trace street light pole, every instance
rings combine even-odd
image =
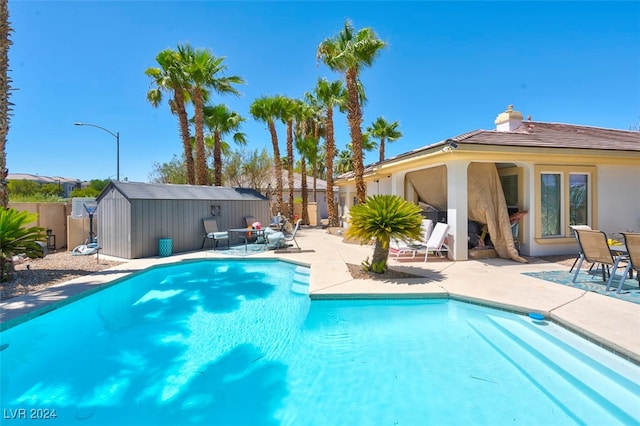
[[[116,138],[117,158],[117,169],[116,180],[120,182],[120,163],[119,156],[120,158],[119,137],[119,132],[113,132],[103,127],[94,124],[75,122],[74,125],[79,126],[88,126],[97,128],[102,130],[110,134]]]

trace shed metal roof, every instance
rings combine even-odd
[[[262,201],[267,199],[255,190],[244,188],[237,188],[206,186],[151,183],[145,183],[121,181],[112,181],[97,198],[98,201],[113,187],[121,193],[126,198],[130,200],[136,199],[151,200],[245,200],[257,200]]]

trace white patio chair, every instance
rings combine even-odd
[[[420,252],[425,251],[425,262],[427,262],[429,253],[432,252],[440,255],[444,252],[448,252],[449,248],[445,241],[448,235],[449,228],[451,227],[447,224],[442,222],[438,222],[435,226],[430,236],[425,245],[423,245],[416,251]]]
[[[422,219],[421,232],[424,240],[417,240],[409,242],[395,239],[391,239],[390,244],[389,242],[390,253],[395,254],[396,260],[402,255],[411,253],[413,259],[415,256],[417,251],[421,246],[425,246],[431,235],[433,230],[433,221],[429,219]]]

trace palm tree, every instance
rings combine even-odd
[[[333,162],[336,152],[334,133],[333,111],[335,107],[342,111],[347,102],[347,93],[342,82],[338,80],[331,82],[324,78],[319,78],[316,84],[315,90],[315,94],[319,102],[324,106],[325,116],[324,122],[325,126],[325,150],[326,154],[325,161],[325,165],[327,172],[326,180],[327,184],[326,192],[328,215],[328,222],[329,226],[338,226],[338,214],[334,199],[333,188],[334,184],[333,173]]]
[[[387,262],[389,251],[389,245],[391,238],[403,240],[423,240],[421,225],[423,217],[419,206],[409,202],[396,195],[375,195],[368,198],[364,204],[359,204],[350,208],[350,225],[345,234],[346,238],[353,238],[367,244],[371,239],[375,239],[374,251],[371,263],[367,261],[363,262],[365,269],[373,272],[384,273],[387,269]]]
[[[303,223],[309,224],[308,203],[307,174],[306,166],[308,160],[311,165],[312,163],[315,174],[318,153],[319,129],[317,118],[318,109],[317,106],[300,102],[298,108],[298,112],[295,135],[296,141],[296,148],[300,155],[300,163],[302,202],[302,215]],[[316,201],[316,179],[314,174],[314,201]]]
[[[9,127],[11,108],[11,104],[9,99],[11,88],[11,79],[8,74],[9,70],[9,50],[12,43],[10,37],[12,30],[9,20],[8,0],[1,0],[0,3],[0,208],[5,209],[8,207],[8,202],[7,179],[8,171],[6,163],[6,143]]]
[[[319,144],[320,137],[326,137],[325,126],[324,108],[320,103],[316,96],[312,93],[308,92],[303,96],[311,115],[308,120],[308,124],[311,129],[310,131],[317,143],[307,151],[307,158],[312,166],[313,186],[313,201],[317,203],[317,178],[325,179],[324,172],[324,161],[322,157],[324,154],[324,150]]]
[[[203,109],[203,118],[204,124],[213,136],[213,157],[214,179],[214,185],[218,186],[222,186],[222,156],[223,136],[233,133],[232,138],[238,145],[246,145],[246,135],[238,131],[241,125],[246,119],[239,114],[230,110],[225,104],[219,104],[214,106],[205,106]]]
[[[302,200],[302,216],[303,224],[308,224],[310,223],[308,211],[308,201],[307,176],[306,163],[308,154],[314,150],[317,145],[317,140],[313,137],[311,133],[306,131],[306,129],[302,129],[299,133],[297,131],[295,144],[296,148],[300,155],[301,192]]]
[[[184,71],[189,84],[187,88],[193,101],[194,107],[195,142],[195,159],[196,185],[208,185],[208,170],[206,160],[204,137],[204,105],[208,101],[210,90],[219,94],[232,94],[237,96],[241,93],[233,86],[237,84],[243,84],[244,80],[238,76],[221,76],[228,68],[224,63],[225,57],[217,57],[208,49],[194,49],[188,43],[178,46],[178,52],[184,63]]]
[[[397,129],[399,125],[399,121],[395,121],[389,124],[383,117],[379,117],[367,128],[367,132],[373,137],[379,139],[380,156],[379,159],[380,162],[384,161],[385,155],[385,141],[394,142],[403,136],[401,132]]]
[[[352,23],[347,20],[342,31],[337,36],[323,40],[317,48],[317,57],[323,61],[331,70],[344,74],[348,93],[347,116],[352,144],[354,149],[354,168],[357,199],[359,203],[364,203],[366,199],[366,188],[363,177],[364,173],[362,142],[362,110],[359,86],[359,74],[364,67],[371,66],[380,52],[386,45],[371,28],[364,28],[355,33]]]
[[[347,149],[345,150],[341,150],[338,155],[338,159],[336,164],[335,169],[336,174],[340,175],[352,171],[354,168],[352,150]],[[327,191],[328,189],[328,183],[327,185]]]
[[[276,203],[278,212],[283,212],[283,206],[282,173],[282,163],[279,146],[278,138],[275,126],[275,120],[280,117],[280,113],[282,101],[280,96],[274,96],[272,97],[262,97],[254,100],[250,107],[250,114],[257,120],[266,123],[271,137],[273,152],[273,158],[276,186]]]
[[[281,96],[279,101],[280,103],[279,117],[282,122],[286,124],[286,141],[288,181],[289,208],[288,212],[291,220],[293,218],[294,204],[294,176],[293,171],[294,163],[293,140],[293,122],[298,118],[299,112],[299,101],[283,96]]]
[[[171,94],[171,98],[169,104],[172,114],[177,115],[179,123],[180,133],[183,144],[183,154],[186,168],[187,182],[192,185],[196,183],[193,154],[188,118],[185,105],[190,101],[189,93],[186,90],[186,77],[184,73],[180,55],[175,50],[167,49],[162,51],[156,56],[156,60],[160,66],[158,68],[150,67],[144,73],[151,78],[153,87],[147,94],[147,100],[155,107],[159,106],[163,97],[163,92],[167,92]]]

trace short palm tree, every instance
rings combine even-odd
[[[353,166],[353,159],[352,150],[346,149],[348,150],[342,150],[338,153],[338,157],[337,161],[335,165],[335,170],[336,174],[340,175],[348,172],[353,171],[354,167]]]
[[[14,255],[23,254],[32,258],[41,257],[43,253],[42,248],[38,243],[46,241],[46,235],[43,228],[34,226],[28,227],[25,225],[37,221],[37,214],[10,208],[8,209],[0,209],[0,282],[4,282],[12,272],[12,259]]]
[[[347,118],[350,129],[351,140],[353,145],[354,171],[357,199],[360,204],[366,201],[366,186],[364,182],[364,169],[362,143],[362,91],[359,76],[362,69],[372,65],[374,61],[386,44],[375,33],[371,28],[364,28],[356,32],[351,22],[347,20],[339,34],[334,37],[328,38],[321,42],[317,49],[317,57],[323,61],[331,70],[342,73],[345,77],[348,96],[347,109]]]
[[[385,158],[385,141],[394,142],[403,136],[401,132],[398,130],[399,122],[395,121],[391,123],[387,122],[383,117],[379,117],[367,128],[367,132],[374,138],[379,139],[379,151],[380,155],[379,160],[382,162]]]
[[[213,136],[213,157],[214,179],[214,185],[218,186],[222,186],[222,167],[223,139],[225,135],[232,134],[232,138],[237,144],[242,146],[246,144],[246,135],[239,131],[240,125],[247,120],[239,114],[231,110],[223,104],[212,106],[205,106],[203,109],[203,120],[204,124]]]
[[[375,195],[367,198],[366,203],[356,205],[351,208],[349,226],[345,234],[349,238],[355,239],[363,243],[367,243],[375,238],[374,252],[371,263],[362,263],[368,270],[379,273],[387,271],[387,260],[389,252],[389,245],[391,238],[403,240],[422,240],[421,232],[422,216],[420,207],[394,195]]]

